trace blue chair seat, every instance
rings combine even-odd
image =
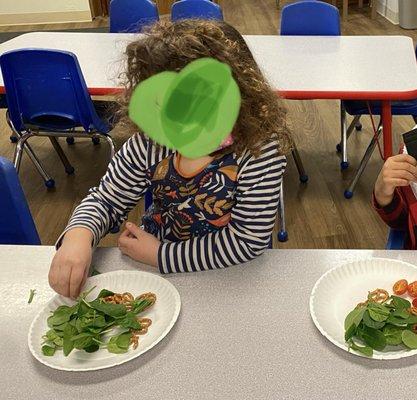
[[[393,115],[417,115],[417,99],[406,101],[396,101],[391,103]],[[369,113],[367,102],[363,101],[350,100],[348,101],[344,101],[345,108],[347,112],[351,115],[368,115]],[[381,115],[381,101],[371,101],[370,106],[371,110],[374,115]]]

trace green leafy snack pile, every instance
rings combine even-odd
[[[417,308],[412,306],[408,300],[394,295],[389,296],[388,292],[382,289],[378,289],[369,293],[367,301],[359,304],[347,315],[344,323],[345,333],[345,339],[350,349],[363,354],[369,357],[373,356],[373,350],[382,351],[388,346],[398,346],[398,350],[405,349],[417,349]],[[360,340],[360,344],[356,343]]]
[[[118,294],[105,289],[101,290],[97,298],[87,302],[86,297],[94,288],[89,291],[82,293],[77,300],[76,304],[72,306],[63,305],[58,307],[47,320],[49,329],[43,337],[44,341],[42,348],[43,355],[53,356],[58,349],[62,349],[65,356],[69,355],[73,349],[83,350],[90,353],[106,347],[109,352],[118,354],[127,352],[131,344],[135,350],[138,345],[139,335],[146,334],[148,329],[152,322],[149,318],[142,318],[137,315],[154,305],[157,296],[153,293],[145,293],[135,298],[129,293]]]

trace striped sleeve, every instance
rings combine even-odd
[[[166,154],[158,154],[154,147],[139,135],[133,135],[122,147],[112,160],[105,175],[101,180],[99,186],[91,189],[88,196],[77,206],[66,228],[57,243],[59,244],[64,234],[69,230],[76,227],[83,227],[89,229],[93,234],[93,245],[97,246],[98,242],[110,231],[118,229],[126,218],[129,211],[133,208],[144,194],[151,183],[145,173],[149,163],[154,162],[156,158],[164,157]],[[167,150],[161,149],[162,153]]]
[[[227,226],[215,232],[203,236],[180,242],[164,243],[160,246],[158,256],[159,269],[161,273],[188,272],[222,268],[246,262],[260,255],[268,247],[275,222],[279,199],[281,181],[286,165],[286,157],[278,155],[276,142],[264,146],[259,157],[255,158],[247,154],[238,159],[239,165],[238,183],[236,193],[236,203],[232,210],[231,220]]]

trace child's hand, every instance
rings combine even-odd
[[[417,161],[412,156],[405,154],[400,154],[387,159],[376,181],[374,191],[375,197],[379,205],[382,207],[389,205],[393,199],[395,188],[401,186],[407,186],[412,182],[417,182]]]
[[[79,294],[87,278],[92,256],[92,247],[91,245],[93,237],[92,233],[88,229],[82,228],[74,228],[67,232],[64,237],[62,244],[54,256],[49,273],[49,284],[56,292],[66,297],[76,298]]]
[[[121,252],[126,255],[137,261],[156,267],[158,266],[158,250],[161,242],[152,235],[144,231],[133,223],[128,222],[126,225],[126,230],[119,236],[118,245]]]

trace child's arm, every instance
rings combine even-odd
[[[75,210],[66,229],[58,241],[59,248],[53,260],[50,271],[49,278],[51,286],[57,292],[67,297],[74,297],[78,295],[88,271],[91,261],[92,248],[97,245],[101,238],[112,229],[121,225],[129,212],[137,203],[146,191],[150,183],[145,173],[148,167],[148,162],[153,162],[157,159],[166,157],[167,150],[163,149],[157,150],[146,141],[138,135],[134,135],[124,145],[111,162],[105,175],[101,180],[100,185],[96,188],[91,189],[90,193]]]
[[[374,207],[385,223],[392,228],[405,230],[407,228],[408,212],[408,207],[397,188],[407,186],[412,182],[417,182],[417,161],[409,155],[405,154],[400,154],[395,156],[388,158],[383,167],[376,181],[374,191]]]
[[[236,204],[232,210],[231,220],[227,226],[214,233],[211,233],[182,242],[164,243],[159,247],[158,256],[158,266],[161,273],[180,272],[186,272],[222,268],[249,261],[259,255],[268,247],[275,222],[279,198],[281,180],[286,164],[286,158],[278,155],[276,142],[264,147],[258,159],[245,155],[240,163],[240,167],[236,197]]]

